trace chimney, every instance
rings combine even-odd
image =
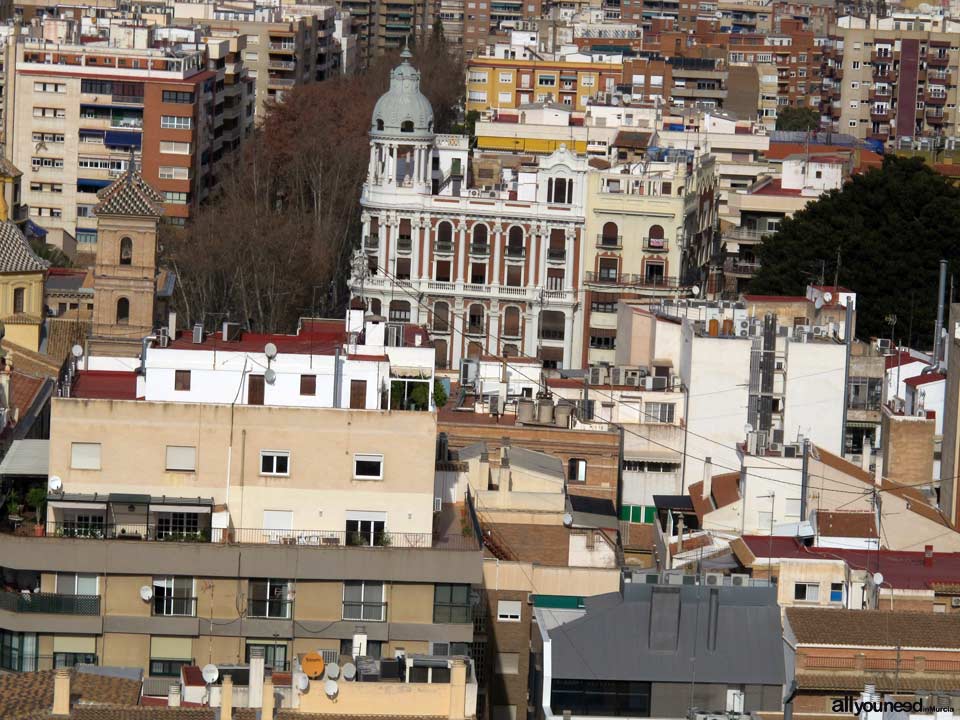
[[[264,678],[265,672],[264,667],[265,663],[264,656],[265,652],[263,647],[253,646],[251,650],[249,665],[248,700],[248,707],[253,708],[257,708],[262,707]]]
[[[264,678],[262,688],[262,699],[261,720],[273,720],[275,709],[275,702],[274,687],[272,678],[272,674],[267,674]]]
[[[872,447],[869,443],[864,443],[862,449],[862,454],[861,469],[865,472],[869,473],[872,459]]]
[[[70,716],[71,673],[69,669],[62,668],[57,670],[54,679],[54,694],[52,711],[52,715],[57,716]]]
[[[181,687],[179,683],[175,682],[169,685],[168,690],[168,707],[181,707]]]
[[[221,691],[220,714],[219,720],[232,720],[233,690],[233,682],[231,674],[225,674],[222,678]]]
[[[712,490],[712,464],[711,457],[704,457],[702,492],[702,500],[709,500]]]
[[[933,545],[925,545],[924,549],[924,553],[923,562],[924,567],[932,567],[934,563],[933,549]]]

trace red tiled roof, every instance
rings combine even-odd
[[[857,152],[854,148],[832,145],[810,145],[809,150],[813,153],[854,153],[855,158],[858,158],[857,169],[882,166],[883,157],[872,151],[861,149]],[[769,148],[763,155],[769,160],[782,160],[792,155],[807,153],[808,147],[803,143],[771,142]]]
[[[864,538],[878,539],[875,516],[873,512],[857,511],[817,511],[816,516],[816,528],[819,535],[827,537]]]
[[[711,482],[711,494],[716,502],[716,509],[708,498],[703,498],[703,481],[689,485],[688,492],[697,515],[700,520],[708,513],[731,504],[740,499],[739,486],[739,472],[732,472],[712,476]]]
[[[923,361],[912,356],[909,352],[900,350],[897,354],[885,356],[885,369],[891,369],[914,362],[923,362]]]
[[[916,387],[930,383],[942,381],[946,379],[945,375],[941,373],[932,373],[925,375],[919,375],[909,378],[904,381],[907,386]]]
[[[356,354],[350,354],[347,357],[348,360],[366,361],[385,362],[390,360],[387,355],[378,355]]]
[[[137,374],[132,371],[79,371],[75,379],[71,391],[71,396],[77,398],[125,400],[137,400]]]
[[[240,339],[232,341],[224,341],[220,332],[206,335],[202,343],[194,343],[190,331],[179,332],[176,339],[168,345],[171,349],[184,350],[210,350],[215,349],[223,351],[262,353],[267,343],[274,343],[279,353],[326,355],[331,354],[347,340],[342,322],[338,331],[302,332],[298,335],[242,333]]]
[[[757,189],[753,190],[751,194],[756,195],[764,195],[787,196],[797,197],[801,196],[803,190],[797,189],[789,189],[783,188],[781,179],[774,179]]]

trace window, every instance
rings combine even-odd
[[[189,577],[178,577],[166,576],[164,577],[155,577],[153,581],[153,614],[171,616],[186,616],[191,617],[195,615],[194,580]]]
[[[120,242],[119,251],[119,265],[132,265],[133,246],[132,239],[128,237],[123,237]]]
[[[269,579],[249,580],[248,607],[248,616],[260,618],[289,618],[292,602],[288,599],[289,591],[289,584],[287,580]]]
[[[384,593],[383,582],[355,581],[344,581],[342,618],[346,620],[385,621],[385,605],[383,601]]]
[[[179,677],[181,667],[192,664],[192,639],[188,637],[159,637],[155,636],[150,638],[150,674],[154,676],[164,676]]]
[[[498,92],[498,102],[502,104],[511,103],[513,96],[511,92]]]
[[[468,101],[473,102],[486,102],[487,98],[487,93],[482,91],[478,91],[470,90],[468,93]]]
[[[101,470],[101,443],[74,442],[71,446],[71,468],[81,470]]]
[[[843,583],[831,583],[830,598],[830,602],[843,602],[843,593],[844,587]]]
[[[551,685],[551,708],[554,714],[559,716],[568,709],[574,716],[601,714],[605,716],[650,717],[651,713],[650,703],[651,687],[650,682],[565,679],[554,678]]]
[[[645,411],[643,415],[645,421],[650,422],[668,423],[670,424],[674,423],[675,415],[675,404],[671,403],[647,403]]]
[[[187,142],[161,141],[160,144],[160,152],[167,154],[174,154],[189,155],[191,150],[191,145]]]
[[[475,83],[486,83],[488,78],[487,72],[475,71],[470,71],[468,74],[468,82]]]
[[[513,72],[499,72],[499,83],[511,83],[513,80]]]
[[[61,108],[33,107],[33,117],[38,118],[48,118],[65,119],[65,110]]]
[[[538,78],[538,85],[542,87],[552,87],[556,86],[556,75],[540,75]]]
[[[785,516],[799,518],[801,514],[801,498],[787,498],[785,504]]]
[[[497,609],[497,618],[498,622],[521,622],[522,604],[521,600],[498,600]]]
[[[466,623],[471,622],[472,616],[470,601],[470,586],[465,584],[436,584],[435,588],[434,605],[434,623]]]
[[[161,166],[158,171],[158,175],[159,179],[178,180],[189,180],[189,169],[184,167],[165,166]]]
[[[162,93],[162,101],[165,103],[192,104],[194,101],[194,95],[192,92],[172,91],[164,90]]]
[[[66,85],[63,83],[41,82],[34,82],[34,92],[57,93],[66,93]]]
[[[585,459],[579,458],[570,458],[568,462],[568,482],[585,482],[586,478],[587,462]]]
[[[190,391],[191,387],[191,370],[175,370],[174,387],[174,391]]]
[[[853,61],[852,64],[852,70],[856,70],[860,69],[861,65],[861,61]]]
[[[188,203],[189,194],[185,192],[178,192],[164,191],[164,199],[166,203],[184,205]]]
[[[166,448],[165,466],[167,471],[186,472],[194,472],[196,469],[196,446],[167,446]]]
[[[794,583],[794,600],[800,601],[815,602],[819,600],[819,583]]]
[[[391,541],[385,531],[386,512],[370,511],[354,511],[348,510],[346,514],[346,544],[353,546],[385,546]]]
[[[271,641],[247,641],[246,648],[245,661],[249,663],[253,648],[263,648],[265,665],[271,668],[275,671],[288,671],[290,666],[287,657],[287,645],[284,643],[279,643]]]
[[[289,467],[290,453],[285,451],[263,450],[260,454],[260,474],[272,476],[290,476]]]
[[[42,168],[49,169],[62,169],[64,166],[62,158],[36,157],[31,158],[32,167],[38,169]]]
[[[192,126],[192,118],[188,116],[173,116],[163,115],[161,118],[161,129],[180,129],[189,130]]]
[[[353,478],[357,480],[383,480],[383,454],[354,454],[354,467]]]
[[[316,375],[300,375],[300,396],[316,396]]]
[[[25,288],[15,288],[13,291],[13,313],[24,313]]]
[[[56,594],[61,595],[71,595],[94,596],[98,596],[98,576],[94,574],[76,573],[57,573],[56,578]]]
[[[157,538],[162,539],[172,536],[181,538],[185,536],[195,540],[208,539],[200,530],[200,519],[198,513],[188,512],[163,512],[158,515],[157,522]]]

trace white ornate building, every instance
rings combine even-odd
[[[351,285],[353,296],[363,298],[368,310],[394,323],[409,322],[427,325],[435,345],[437,367],[456,367],[464,356],[496,355],[540,357],[547,366],[578,367],[582,359],[581,276],[587,162],[561,147],[554,153],[529,165],[499,168],[482,187],[472,187],[468,137],[434,134],[432,108],[419,89],[420,75],[404,53],[404,61],[392,71],[390,90],[377,101],[372,120],[370,165],[362,197],[363,240]]]

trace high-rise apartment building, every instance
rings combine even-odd
[[[956,37],[960,24],[938,17],[904,17],[878,18],[873,16],[868,20],[845,18],[841,26],[837,27],[824,54],[823,85],[821,116],[824,123],[834,131],[881,142],[928,137],[948,137],[957,134],[957,79],[960,66]]]
[[[31,219],[48,232],[47,241],[69,252],[95,252],[97,236],[96,193],[125,171],[134,156],[145,179],[161,193],[166,221],[182,223],[216,184],[216,168],[228,150],[238,146],[250,122],[245,105],[244,77],[232,62],[230,89],[226,84],[229,46],[218,56],[202,46],[133,48],[112,47],[105,42],[85,44],[62,44],[29,38],[6,45],[6,156],[30,178],[23,182],[23,201],[30,206]],[[226,98],[232,99],[228,114]]]
[[[427,32],[431,25],[434,14],[434,3],[424,0],[339,0],[337,4],[339,8],[349,12],[353,19],[353,27],[357,35],[359,62],[361,67],[369,63],[372,58],[388,51],[401,49],[411,40]]]

